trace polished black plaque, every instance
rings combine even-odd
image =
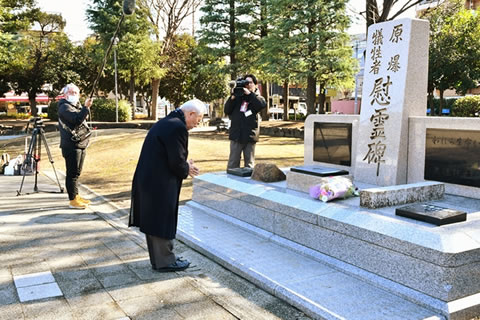
[[[480,131],[460,130],[432,129],[427,128],[426,135],[425,168],[424,179],[475,187],[480,187]]]
[[[328,163],[347,166],[351,166],[352,127],[352,123],[345,123],[315,122],[314,125],[313,161]]]
[[[230,174],[242,177],[249,177],[252,175],[253,169],[249,167],[245,167],[243,168],[239,168],[227,169],[227,173]]]
[[[411,218],[417,220],[426,222],[434,224],[438,226],[453,223],[466,221],[466,212],[456,210],[442,207],[426,203],[420,203],[411,205],[400,207],[396,209],[396,215]]]
[[[349,173],[348,171],[339,169],[331,168],[321,167],[314,165],[310,166],[297,166],[289,168],[292,172],[296,172],[306,174],[322,177],[336,176],[341,175],[348,175]]]

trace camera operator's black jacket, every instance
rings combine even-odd
[[[58,116],[61,121],[72,130],[79,126],[83,121],[85,121],[89,113],[88,108],[80,106],[79,107],[75,106],[69,102],[65,99],[61,99],[58,104]],[[71,140],[72,134],[63,128],[63,127],[59,122],[60,140],[60,148],[84,149],[88,146],[89,142],[89,137],[80,142],[75,142]]]
[[[256,92],[253,92],[248,95],[237,97],[232,101],[231,96],[226,102],[224,108],[224,113],[229,116],[231,123],[229,130],[229,139],[243,144],[248,143],[254,143],[258,141],[260,128],[259,125],[259,120],[257,115],[266,105],[265,99]],[[250,110],[252,114],[248,116],[245,116],[245,112],[240,112],[240,107],[244,101],[248,102],[247,108],[247,112]]]

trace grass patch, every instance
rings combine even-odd
[[[130,194],[132,178],[147,131],[139,129],[110,129],[106,130],[99,130],[94,134],[89,147],[80,179],[80,183],[86,185],[123,208],[128,208],[130,204]],[[189,142],[189,158],[194,160],[202,173],[221,171],[225,171],[229,154],[229,144],[228,135],[224,133],[208,132],[190,133]],[[275,163],[279,168],[302,164],[304,155],[303,140],[296,138],[261,136],[256,148],[256,163],[265,162]],[[46,135],[56,169],[65,172],[65,166],[59,145],[59,132],[45,134]],[[12,158],[24,152],[24,138],[17,138],[6,142],[0,141],[0,150],[8,152]],[[183,202],[190,200],[192,193],[192,178],[187,178],[183,183],[180,199]],[[42,155],[41,168],[48,170],[52,169],[45,150],[42,146]]]

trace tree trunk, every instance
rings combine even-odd
[[[283,119],[284,121],[288,121],[289,101],[289,81],[287,80],[285,80],[283,86],[283,96],[284,106]]]
[[[307,78],[307,97],[306,101],[307,105],[307,114],[314,114],[316,113],[315,108],[316,88],[316,82],[315,78],[311,75],[310,74]]]
[[[261,94],[264,98],[266,102],[266,108],[262,109],[260,113],[262,120],[266,120],[269,119],[269,115],[270,101],[269,97],[270,97],[269,87],[269,83],[267,82],[260,82],[261,90]]]
[[[130,95],[129,99],[132,106],[132,119],[136,118],[135,117],[136,102],[135,85],[135,72],[133,68],[129,71],[131,71],[130,80],[130,87],[129,91]]]
[[[434,99],[433,92],[431,91],[429,91],[427,96],[428,106],[430,109],[430,115],[433,115],[434,109]]]
[[[36,105],[36,94],[37,94],[36,90],[31,90],[33,91],[28,92],[28,97],[30,105],[32,116],[36,117],[38,113],[38,111]]]
[[[158,96],[160,79],[153,79],[152,82],[152,92],[151,117],[150,119],[153,120],[157,120],[157,112]]]
[[[439,102],[439,106],[438,115],[442,115],[442,111],[444,104],[444,91],[443,89],[439,89],[439,98],[440,98]]]
[[[320,84],[319,97],[319,114],[325,114],[325,103],[326,99],[325,90],[326,92],[324,85],[322,84]]]
[[[229,0],[229,20],[230,42],[230,65],[232,66],[231,73],[231,80],[236,80],[237,75],[236,46],[236,37],[235,18],[236,14],[235,9],[235,0]]]

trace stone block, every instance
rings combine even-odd
[[[240,220],[259,227],[271,232],[273,229],[273,224],[275,212],[245,202],[219,193],[213,193],[209,190],[200,187],[196,187],[192,198],[193,200],[206,206],[224,213]]]
[[[315,185],[327,182],[326,177],[322,177],[296,172],[290,171],[286,173],[287,180],[287,188],[298,191],[307,193],[309,192],[309,188]],[[352,181],[352,176],[350,175],[344,175]]]
[[[402,205],[403,204],[436,200],[443,198],[445,190],[445,187],[443,183],[431,182],[419,182],[421,183],[408,184],[374,188],[365,189],[360,191],[360,206],[372,209],[390,206]]]
[[[395,216],[395,208],[386,207],[374,210],[359,206],[360,198],[355,198],[335,203],[324,203],[311,199],[306,194],[286,189],[288,181],[275,184],[268,184],[222,174],[206,174],[196,178],[194,184],[193,201],[206,206],[272,233],[274,237],[282,238],[324,255],[335,258],[344,263],[392,282],[402,290],[411,290],[448,303],[480,293],[480,281],[472,281],[476,276],[478,268],[478,237],[474,231],[480,223],[480,217],[477,213],[479,202],[462,208],[470,216],[465,224],[453,224],[439,228],[429,227],[426,223]],[[417,187],[425,197],[429,186],[440,199],[444,190],[442,184],[430,182],[408,185],[379,188],[384,190]],[[433,202],[439,206],[454,207],[457,200],[443,198]],[[305,175],[297,173],[296,177],[301,181]],[[404,200],[413,198],[405,196]]]

